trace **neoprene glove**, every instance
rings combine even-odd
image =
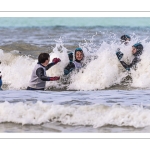
[[[126,68],[127,71],[130,71],[130,68]]]
[[[50,81],[55,81],[60,79],[60,77],[56,77],[58,76],[54,77],[50,77]]]
[[[55,64],[56,64],[61,61],[59,58],[55,58],[51,61]]]
[[[70,73],[70,71],[66,69],[64,69],[64,75],[66,75]]]
[[[123,53],[121,51],[117,51],[116,54],[119,60],[121,60],[122,56],[123,58]]]
[[[73,60],[73,53],[72,52],[68,54],[68,56],[71,63]]]

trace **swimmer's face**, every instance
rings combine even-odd
[[[121,43],[125,43],[123,44],[128,45],[130,41],[129,37],[128,39],[127,37],[126,40],[121,40]]]
[[[81,61],[83,58],[83,52],[77,51],[76,54],[76,60]]]
[[[138,51],[137,50],[135,47],[132,47],[132,54],[134,54]]]
[[[49,64],[50,58],[50,56],[45,62],[45,66],[47,66]]]

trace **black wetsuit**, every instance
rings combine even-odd
[[[51,63],[46,66],[46,67],[39,63],[37,63],[32,73],[31,79],[29,84],[29,88],[28,86],[27,90],[44,90],[46,82],[46,81],[50,81],[51,79],[51,77],[47,77],[46,73],[46,69],[47,70],[53,66],[54,64],[55,63]]]
[[[123,58],[123,53],[119,51],[116,53],[116,54],[119,60],[122,65],[126,70],[130,71],[130,68],[132,68],[136,70],[136,67],[137,63],[141,61],[140,57],[136,55],[134,55],[135,57],[129,65],[127,64],[123,61],[121,61],[122,56]]]
[[[132,68],[136,70],[137,66],[136,66],[139,61],[140,63],[141,59],[140,58],[136,56],[132,61],[131,64],[127,65],[124,61],[120,61],[120,62],[125,69],[129,71],[130,71],[130,68]]]
[[[73,71],[76,67],[78,69],[82,68],[82,66],[81,61],[78,61],[75,57],[75,61],[73,61],[73,53],[72,52],[68,54],[69,59],[70,61],[68,65],[64,68],[64,75],[68,75],[71,71],[72,73],[72,69]]]
[[[64,75],[68,75],[71,71],[75,69],[75,66],[73,62],[69,62],[69,63],[64,69]]]
[[[82,67],[81,61],[76,60],[72,62],[68,62],[70,63],[64,68],[64,75],[67,75],[71,72],[73,71],[71,70],[83,68]]]

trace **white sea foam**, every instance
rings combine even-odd
[[[124,107],[116,105],[111,106],[99,105],[91,105],[87,106],[87,105],[83,106],[75,105],[67,106],[69,105],[58,105],[43,103],[40,101],[36,102],[38,103],[25,103],[21,102],[15,103],[11,103],[5,102],[0,104],[0,123],[5,122],[11,122],[25,124],[40,124],[48,122],[61,122],[62,124],[69,125],[82,125],[84,126],[89,125],[95,127],[93,128],[101,127],[107,125],[128,126],[132,126],[138,128],[138,127],[142,127],[149,126],[150,124],[150,110],[148,109],[144,109],[143,107],[137,106]]]
[[[85,53],[84,63],[87,64],[78,72],[73,72],[70,79],[71,83],[67,86],[69,90],[90,90],[105,89],[117,84],[121,84],[125,77],[129,75],[129,73],[122,66],[118,60],[115,53],[118,47],[120,47],[120,50],[124,53],[123,60],[128,63],[132,62],[133,57],[131,53],[131,46],[137,41],[133,40],[128,46],[120,45],[120,46],[116,43],[109,44],[104,42],[98,48],[93,50],[95,53],[91,52],[91,48],[84,45],[81,45]],[[8,53],[4,53],[3,50],[0,50],[0,58],[2,62],[0,66],[0,70],[2,71],[3,79],[3,83],[8,85],[8,89],[25,89],[28,85],[31,75],[33,69],[37,61],[33,59],[28,56],[23,56],[15,51]],[[138,69],[136,71],[132,70],[131,71],[130,75],[133,81],[131,84],[132,87],[145,88],[150,88],[150,74],[149,67],[150,63],[149,59],[150,55],[149,50],[150,43],[146,43],[145,41],[141,41],[144,47],[144,52],[141,58],[141,62],[137,66]],[[69,50],[65,48],[62,42],[61,44],[56,44],[55,48],[54,48],[52,53],[50,53],[50,57],[51,61],[54,57],[58,57],[62,60],[58,64],[54,66],[47,71],[47,76],[63,76],[63,69],[69,62],[67,53]],[[56,88],[63,88],[64,84],[59,81],[55,81],[51,82],[47,82],[46,88],[50,88],[52,87]],[[89,57],[93,57],[90,62]]]
[[[60,122],[61,124],[74,126],[77,125],[82,125],[84,126],[89,125],[95,128],[101,127],[107,125],[128,126],[132,126],[137,128],[141,127],[150,126],[150,119],[149,90],[143,90],[123,91],[113,90],[91,91],[63,91],[59,92],[45,91],[33,91],[21,90],[17,91],[11,90],[7,90],[5,91],[1,91],[0,104],[0,123],[5,122],[9,122],[25,124],[40,124],[50,122]]]

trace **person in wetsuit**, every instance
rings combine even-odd
[[[123,45],[127,46],[131,40],[131,37],[128,35],[122,35],[120,38],[121,44],[125,44]],[[117,48],[117,51],[121,50],[119,49],[121,48]]]
[[[123,56],[123,54],[120,50],[116,52],[116,54],[119,60],[122,65],[126,70],[130,71],[131,67],[132,68],[136,70],[136,67],[137,63],[141,61],[140,56],[142,54],[143,50],[143,45],[141,43],[137,43],[133,45],[132,48],[132,54],[134,55],[134,59],[132,61],[130,65],[129,63],[129,65],[125,63],[125,62],[121,60]]]
[[[50,59],[50,55],[47,53],[41,53],[38,58],[38,62],[34,68],[33,70],[29,84],[29,87],[28,85],[27,90],[44,90],[46,83],[46,81],[55,81],[60,79],[60,77],[48,77],[46,74],[46,70],[47,70],[62,60],[58,59],[60,58],[54,58],[52,61],[52,63],[49,63]]]
[[[64,69],[64,75],[67,75],[71,72],[73,71],[71,70],[78,69],[82,68],[82,64],[81,61],[82,61],[84,57],[83,50],[81,48],[77,48],[76,47],[75,52],[73,57],[73,53],[70,53],[68,54],[70,62],[69,63]],[[75,55],[75,60],[73,60],[73,58]]]
[[[121,45],[123,42],[126,46],[129,42],[130,40],[131,42],[131,37],[128,35],[122,35],[120,39],[121,39]]]

